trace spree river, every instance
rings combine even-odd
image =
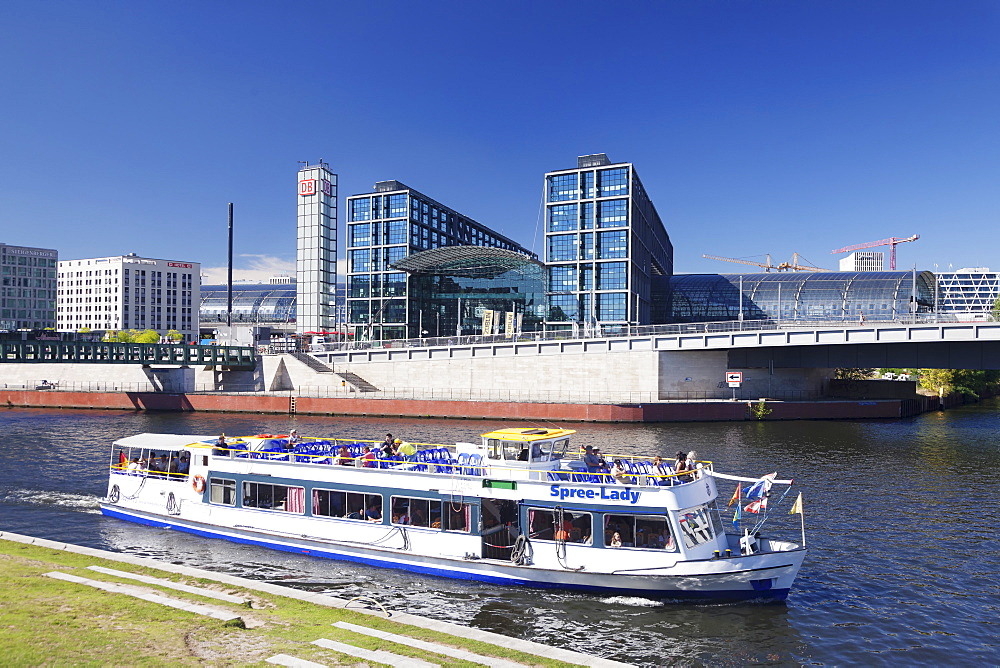
[[[366,594],[395,609],[643,665],[962,665],[995,665],[1000,657],[1000,594],[997,541],[1000,525],[1000,406],[996,400],[944,412],[891,421],[808,421],[632,425],[576,424],[575,444],[599,445],[603,451],[672,456],[679,449],[695,449],[720,471],[757,476],[775,471],[803,491],[809,554],[786,604],[693,605],[573,593],[510,588],[442,579],[284,553],[137,525],[101,516],[97,505],[106,491],[110,442],[117,437],[143,432],[202,434],[284,432],[381,440],[386,432],[417,442],[446,443],[477,440],[479,434],[505,424],[488,421],[374,419],[208,414],[0,409],[0,529],[107,550],[124,552],[347,597]],[[787,516],[788,498],[778,520],[798,531],[798,516]]]

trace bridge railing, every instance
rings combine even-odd
[[[256,351],[252,347],[203,345],[67,341],[15,341],[0,341],[0,363],[6,362],[21,363],[44,362],[163,365],[201,365],[252,368],[256,360]]]
[[[883,327],[933,323],[958,322],[954,315],[929,313],[903,318],[881,320],[876,318],[856,319],[813,319],[805,318],[719,321],[638,326],[634,325],[619,325],[568,330],[553,330],[512,334],[446,336],[370,341],[345,341],[309,345],[309,352],[328,352],[392,348],[430,347],[460,345],[541,341],[560,341],[584,339],[720,333],[747,331],[767,331],[793,329],[811,329],[827,327]],[[269,352],[278,353],[284,351],[274,346]]]

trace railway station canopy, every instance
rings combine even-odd
[[[666,322],[702,322],[740,319],[749,320],[812,321],[852,321],[865,320],[892,321],[931,311],[934,307],[935,276],[930,272],[836,272],[674,275],[670,278]]]

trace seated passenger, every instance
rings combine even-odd
[[[186,452],[182,452],[178,460],[177,467],[177,473],[181,475],[188,475],[189,471],[190,463],[190,455]]]
[[[401,442],[397,448],[397,453],[407,461],[415,461],[415,455],[417,451],[415,446],[408,442]]]
[[[380,504],[372,504],[368,509],[365,514],[365,518],[371,521],[376,522],[380,522],[382,518]]]
[[[353,458],[350,453],[346,445],[342,445],[339,450],[336,459],[335,463],[339,465],[349,466],[353,466]]]
[[[591,446],[586,446],[584,451],[583,462],[587,469],[588,473],[596,473],[600,467],[599,459]]]
[[[615,460],[610,470],[612,477],[618,482],[624,484],[631,484],[631,479],[627,472],[624,464],[622,460],[619,459]]]
[[[218,456],[225,456],[229,454],[227,441],[224,432],[218,438],[213,449],[212,454]]]
[[[369,446],[364,446],[363,453],[361,457],[364,467],[373,468],[377,466],[376,458],[375,454]]]
[[[679,474],[686,472],[688,470],[687,465],[687,454],[683,451],[678,451],[674,467],[676,473]],[[687,475],[679,475],[674,479],[680,482],[687,482],[691,480],[691,477]]]
[[[615,548],[622,547],[622,539],[620,533],[616,531],[614,532],[610,541],[610,546]]]
[[[528,454],[529,454],[528,448],[526,447],[522,447],[518,455],[517,460],[526,462],[529,458]]]
[[[138,457],[133,457],[129,463],[127,467],[127,473],[130,475],[141,475],[141,470],[140,461]]]

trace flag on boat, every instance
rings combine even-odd
[[[750,503],[743,509],[747,512],[756,514],[766,510],[767,506],[767,497],[765,496]]]
[[[744,495],[746,499],[760,499],[765,498],[767,494],[770,490],[777,472],[763,476],[751,486],[745,490]]]
[[[789,514],[803,514],[802,501],[802,494],[801,491],[798,495],[789,512]]]
[[[119,451],[119,465],[121,466],[127,464],[127,460],[126,456],[123,451]]]
[[[733,517],[733,523],[734,527],[738,530],[740,521],[742,517],[742,505],[738,502],[735,509]]]
[[[735,503],[739,502],[741,497],[740,492],[741,494],[741,488],[738,483],[734,491],[733,495],[727,505],[727,508],[732,506]]]

